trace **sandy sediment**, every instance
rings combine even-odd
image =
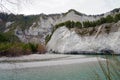
[[[12,58],[4,57],[0,58],[0,63],[1,61],[0,65],[0,69],[14,69],[29,68],[39,67],[52,66],[62,65],[73,64],[77,64],[89,62],[98,62],[98,60],[102,60],[100,61],[106,60],[98,57],[87,57],[83,55],[71,55],[55,54],[45,54],[41,55],[37,54],[33,54],[33,55],[24,56],[20,57],[16,57]]]

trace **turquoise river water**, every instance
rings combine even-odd
[[[111,78],[111,80],[120,80],[120,66],[119,68],[120,64],[119,61],[120,57],[118,56],[116,57],[118,58],[117,61],[115,56],[115,58],[109,57],[109,58],[111,62],[110,63],[104,62],[97,63],[95,62],[83,63],[77,64],[63,65],[57,66],[43,67],[33,68],[21,69],[5,70],[0,70],[0,80],[108,80],[106,79]],[[107,77],[106,77],[105,73],[106,73],[111,76]],[[99,65],[102,64],[102,66]],[[106,71],[103,71],[104,70]]]

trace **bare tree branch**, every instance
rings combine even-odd
[[[10,13],[12,13],[12,11],[10,9],[8,9],[8,7],[7,8],[5,4],[8,4],[8,5],[13,5],[13,6],[16,6],[16,8],[17,10],[20,10],[21,7],[21,3],[22,3],[22,5],[26,5],[25,3],[29,3],[29,0],[25,0],[25,3],[24,2],[22,2],[23,0],[16,0],[16,1],[12,1],[12,0],[0,0],[0,12],[6,12],[6,11]],[[14,8],[15,8],[15,7]]]

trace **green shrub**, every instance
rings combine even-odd
[[[28,43],[29,46],[31,51],[33,52],[37,52],[38,44],[30,43]]]
[[[83,25],[85,28],[89,27],[93,27],[106,23],[116,22],[120,20],[120,14],[116,14],[115,16],[108,15],[108,16],[100,18],[99,20],[93,21],[85,21],[84,20]],[[54,31],[58,28],[64,26],[66,26],[68,29],[76,27],[77,28],[82,28],[82,26],[81,22],[67,21],[65,22],[63,22],[59,24],[55,25],[55,30]]]
[[[59,28],[60,27],[65,26],[70,29],[71,28],[77,27],[78,28],[82,28],[82,24],[79,22],[69,21],[65,21],[67,22],[60,23],[56,25],[55,24],[55,29]]]
[[[0,33],[0,42],[20,42],[19,38],[16,36],[11,32],[6,32],[8,33]]]
[[[117,22],[120,20],[120,14],[116,14],[114,18],[114,21]]]
[[[110,15],[109,14],[106,18],[106,23],[109,23],[114,22],[114,18]]]
[[[45,39],[45,43],[47,44],[51,38],[52,34],[51,35],[47,35]]]
[[[26,55],[38,52],[41,53],[45,53],[46,49],[44,48],[46,47],[40,44],[28,43],[11,43],[5,42],[7,43],[0,43],[0,56],[8,56],[12,57],[17,56]]]
[[[75,25],[76,28],[82,28],[82,24],[80,22],[76,22]]]
[[[84,27],[91,27],[91,25],[90,21],[87,21],[83,22]]]
[[[107,22],[106,17],[105,19],[104,17],[100,19],[100,24],[103,24]],[[98,25],[99,25],[99,24],[98,23]]]
[[[24,42],[21,46],[24,51],[28,50],[34,53],[35,52],[37,52],[38,44],[30,43],[24,44]]]
[[[13,46],[13,44],[11,43],[0,43],[0,52],[2,52],[9,49],[9,48]]]

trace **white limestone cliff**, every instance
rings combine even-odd
[[[33,26],[30,26],[28,30],[27,28],[25,31],[25,34],[17,35],[20,39],[21,40],[24,42],[29,41],[27,40],[31,41],[38,42],[36,43],[40,42],[44,43],[45,41],[45,37],[49,34],[51,34],[52,29],[54,25],[64,22],[69,20],[77,22],[76,21],[82,22],[85,21],[89,21],[87,20],[91,21],[96,20],[100,18],[100,16],[95,17],[93,16],[89,16],[81,14],[79,15],[75,13],[76,12],[72,10],[72,11],[69,12],[65,14],[47,15],[42,14],[40,17],[38,22],[37,23],[33,23]],[[29,37],[27,38],[26,40],[25,35]],[[39,40],[34,40],[34,38],[38,39]],[[15,30],[18,31],[19,33],[19,30]],[[37,38],[35,37],[38,36]],[[37,26],[34,26],[35,25]]]
[[[61,53],[65,53],[75,51],[99,51],[103,49],[107,49],[112,50],[117,54],[120,53],[120,48],[119,50],[120,44],[120,27],[115,33],[114,31],[109,33],[110,34],[99,34],[97,38],[94,37],[97,35],[93,36],[79,36],[78,33],[77,35],[75,31],[72,31],[68,29],[65,26],[58,28],[53,34],[50,40],[47,45],[48,51],[52,51],[50,50]],[[115,24],[114,23],[113,27],[118,26],[118,27],[120,26],[120,22],[119,22]]]

